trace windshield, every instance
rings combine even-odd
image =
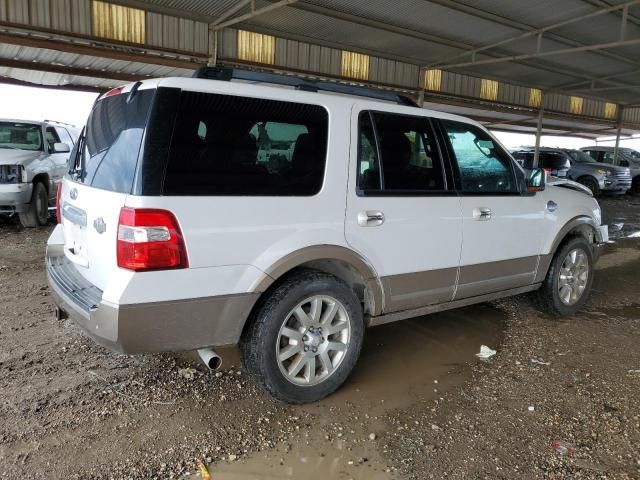
[[[570,156],[574,162],[581,163],[593,163],[594,159],[589,155],[582,151],[578,150],[571,150],[567,152]]]
[[[9,122],[0,122],[0,148],[5,149],[11,149],[37,151],[42,149],[42,130],[40,126],[36,124]]]

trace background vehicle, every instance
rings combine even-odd
[[[618,160],[617,165],[629,168],[632,179],[631,191],[635,194],[640,194],[640,153],[636,150],[629,148],[620,147],[618,153]],[[580,150],[588,154],[596,161],[600,163],[604,163],[613,165],[614,161],[615,147],[597,146],[585,147]]]
[[[17,120],[0,120],[0,214],[11,215],[17,213],[23,226],[32,227],[43,225],[47,223],[49,203],[55,200],[56,186],[66,173],[69,154],[78,135],[78,130],[71,126],[48,121],[42,122],[33,122]]]
[[[602,193],[624,194],[630,187],[630,176],[627,168],[612,166],[604,166],[598,163],[586,153],[578,150],[555,148],[540,148],[540,166],[552,175],[576,181],[586,187],[596,196]],[[525,168],[529,169],[533,164],[534,147],[528,147],[512,151],[513,156]]]
[[[561,150],[546,148],[541,148],[539,152],[539,167],[544,169],[549,174],[561,178],[566,178],[571,168],[571,159]],[[512,151],[513,157],[526,169],[533,169],[534,153],[535,149],[531,146],[526,148],[518,149]]]
[[[312,402],[332,393],[344,382],[359,357],[365,327],[535,290],[540,305],[555,316],[573,314],[586,302],[593,278],[597,246],[608,238],[598,204],[590,195],[547,183],[542,168],[525,173],[487,130],[469,119],[419,108],[390,93],[253,72],[205,69],[201,78],[171,78],[139,82],[107,92],[96,102],[60,192],[61,222],[49,237],[46,260],[48,279],[61,316],[68,314],[97,342],[120,352],[135,353],[198,349],[207,362],[216,356],[211,347],[240,343],[244,365],[256,381],[277,398],[290,403]],[[270,158],[275,141],[292,147],[292,155],[266,167],[261,159]],[[220,81],[236,74],[252,83]],[[298,89],[264,85],[281,82]]]

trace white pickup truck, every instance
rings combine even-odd
[[[55,200],[56,186],[67,172],[67,160],[80,131],[72,126],[49,121],[37,122],[18,120],[0,119],[0,215],[18,215],[23,226],[28,227],[42,226],[47,223],[49,206]]]

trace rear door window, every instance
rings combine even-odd
[[[164,182],[164,195],[250,196],[309,196],[317,194],[322,186],[327,153],[328,115],[324,107],[298,103],[194,92],[183,92],[180,99]]]
[[[405,115],[364,111],[359,115],[359,141],[358,186],[359,191],[364,194],[380,191],[391,194],[398,193],[419,193],[441,192],[446,190],[445,175],[442,160],[437,149],[429,123],[427,118]]]

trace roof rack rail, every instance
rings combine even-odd
[[[53,123],[67,126],[76,128],[76,126],[72,124],[50,119],[45,119],[44,122],[49,123]]]
[[[298,90],[313,92],[324,91],[364,97],[391,102],[406,106],[419,107],[417,103],[407,96],[400,94],[378,90],[366,87],[347,85],[335,82],[308,80],[289,75],[254,71],[225,67],[202,67],[194,71],[193,78],[229,81],[233,79],[290,86]]]

